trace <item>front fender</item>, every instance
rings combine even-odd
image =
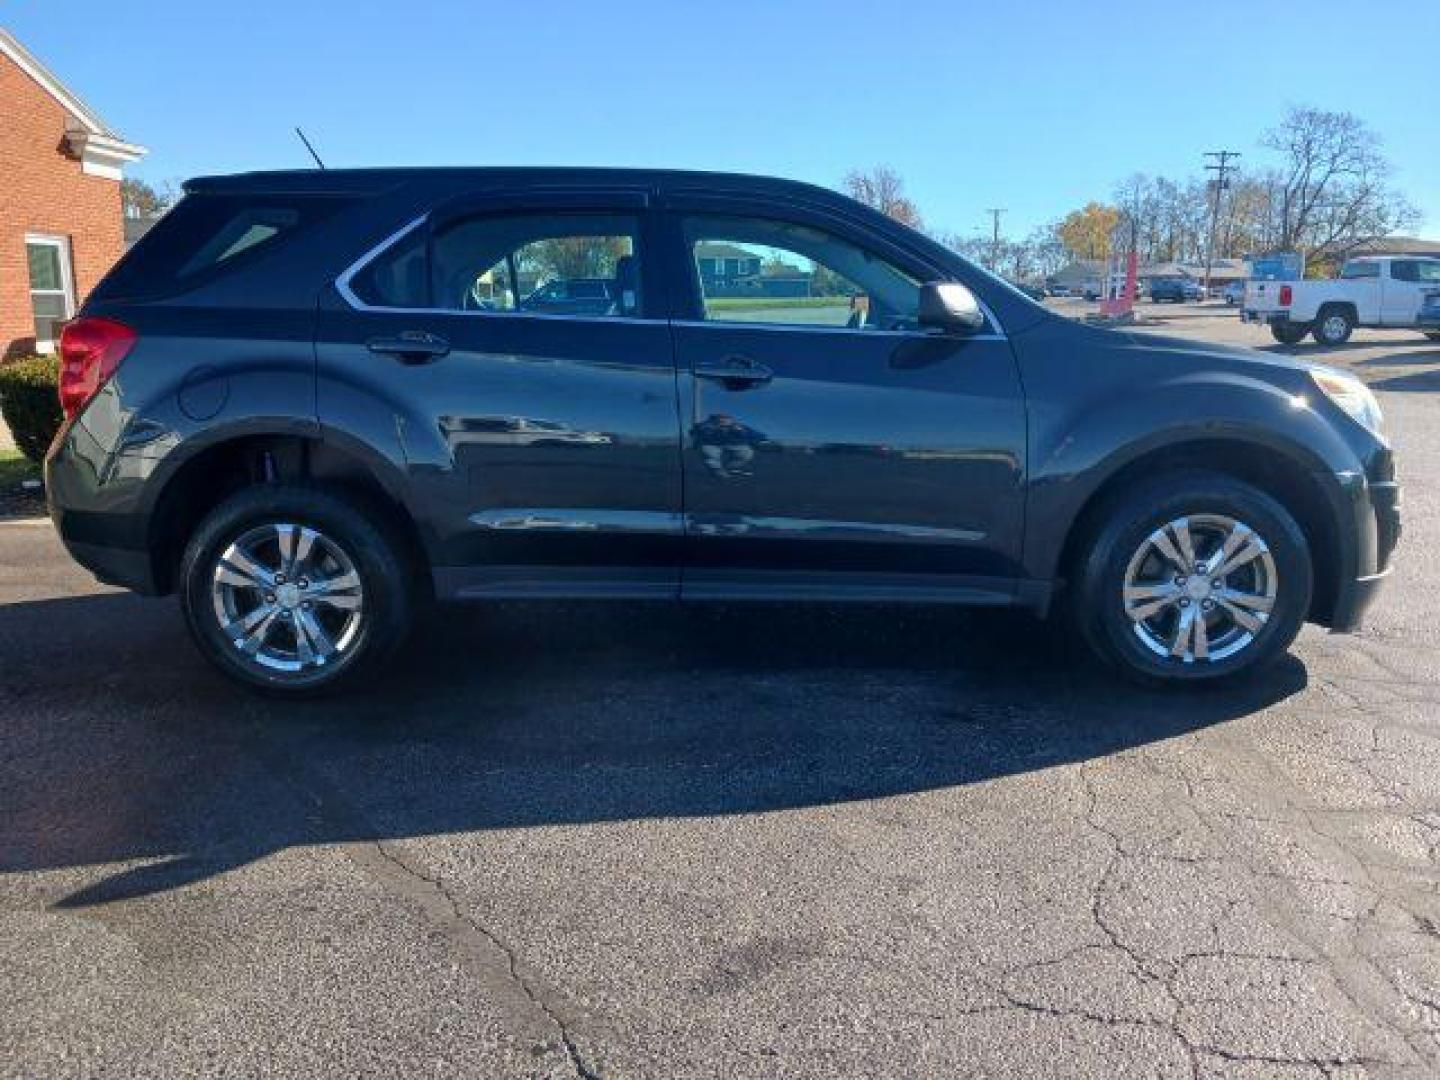
[[[1029,577],[1053,580],[1071,531],[1090,502],[1112,478],[1149,456],[1172,452],[1182,447],[1222,443],[1259,455],[1278,455],[1317,478],[1334,508],[1343,505],[1343,475],[1365,472],[1357,453],[1335,427],[1328,402],[1319,399],[1302,367],[1263,364],[1255,375],[1244,369],[1249,360],[1232,356],[1208,358],[1197,347],[1178,363],[1176,349],[1135,347],[1116,334],[1118,349],[1095,353],[1090,376],[1077,393],[1073,368],[1065,379],[1052,362],[1032,363],[1026,373],[1031,402],[1027,520],[1022,562]]]

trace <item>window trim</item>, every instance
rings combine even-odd
[[[472,310],[434,307],[397,307],[369,304],[354,292],[352,282],[372,262],[381,257],[416,230],[433,224],[434,212],[430,211],[410,221],[362,254],[335,279],[335,288],[347,305],[356,311],[365,313],[460,316],[493,319],[523,319],[562,320],[575,322],[628,323],[666,323],[668,319],[651,315],[587,315],[517,311],[500,311]],[[633,214],[637,223],[637,235],[642,261],[646,258],[644,254],[646,226],[645,211],[626,208],[616,212],[620,214]],[[516,212],[529,212],[520,203]]]
[[[68,236],[56,234],[32,233],[27,232],[23,238],[27,249],[26,268],[27,292],[30,302],[32,324],[35,320],[34,299],[37,294],[53,296],[59,294],[64,302],[64,316],[62,322],[73,318],[77,309],[70,240]],[[46,246],[55,248],[58,252],[62,287],[58,290],[34,288],[29,279],[29,267],[28,248],[32,246]],[[43,356],[53,354],[58,346],[58,340],[52,339],[41,340],[36,326],[35,351]]]

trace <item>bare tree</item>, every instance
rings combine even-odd
[[[842,186],[848,195],[906,225],[918,229],[923,228],[923,223],[915,203],[905,195],[903,182],[898,174],[888,166],[878,165],[868,170],[853,170],[846,175]]]
[[[1405,198],[1388,185],[1389,165],[1381,150],[1379,137],[1360,118],[1348,113],[1299,107],[1291,109],[1283,122],[1264,136],[1261,144],[1281,154],[1282,161],[1274,177],[1271,198],[1277,202],[1275,246],[1287,250],[1321,251],[1339,256],[1367,242],[1415,225],[1419,213]]]

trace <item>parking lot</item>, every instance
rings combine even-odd
[[[1246,689],[1187,695],[1145,693],[1105,677],[1059,634],[1019,616],[923,610],[530,605],[444,611],[424,628],[384,683],[366,696],[282,707],[231,688],[190,649],[175,605],[100,588],[68,560],[44,520],[0,522],[0,1074],[19,1076],[183,1074],[573,1076],[1432,1076],[1440,1067],[1440,600],[1440,347],[1413,334],[1359,332],[1347,347],[1282,349],[1219,306],[1144,306],[1141,330],[1268,347],[1352,367],[1378,390],[1401,458],[1406,530],[1394,579],[1358,637],[1305,629],[1290,659]]]

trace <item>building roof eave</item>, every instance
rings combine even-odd
[[[136,162],[148,152],[146,148],[109,135],[94,133],[84,129],[70,129],[65,136],[66,145],[72,155],[80,161],[83,172],[116,180],[121,179],[123,166]]]
[[[58,77],[20,43],[9,31],[0,26],[0,55],[6,56],[58,103],[83,131],[107,143],[111,151],[138,151],[131,160],[136,160],[145,153],[144,148],[128,143],[76,94],[63,84]]]

